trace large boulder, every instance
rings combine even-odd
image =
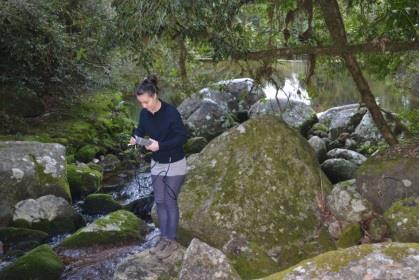
[[[196,238],[194,238],[191,242],[186,251],[178,279],[183,280],[207,279],[210,280],[215,279],[238,280],[241,278],[230,264],[223,252],[217,249],[212,247]]]
[[[80,229],[65,239],[63,241],[60,246],[64,248],[79,248],[107,244],[118,244],[126,242],[142,241],[147,231],[147,225],[141,220],[136,217],[133,213],[123,210],[118,210],[107,215]]]
[[[316,197],[326,196],[331,188],[330,182],[320,169],[313,151],[307,142],[301,135],[278,118],[273,116],[261,116],[249,120],[225,132],[213,140],[198,154],[191,160],[187,178],[178,199],[180,211],[179,238],[190,237],[185,243],[196,237],[214,247],[223,250],[238,273],[246,278],[257,277],[271,273],[281,267],[286,267],[304,258],[332,248],[327,231],[321,228],[322,223],[318,215]]]
[[[40,230],[52,234],[65,233],[74,231],[84,224],[83,219],[64,198],[51,195],[47,195],[34,199],[27,199],[19,202],[14,206],[13,220],[13,224],[15,227],[19,227]]]
[[[80,164],[68,164],[68,170],[67,175],[70,188],[73,198],[81,198],[91,193],[93,193],[99,190],[102,182],[103,176],[101,172],[90,167],[86,164],[82,163]]]
[[[16,261],[5,268],[0,272],[0,280],[7,280],[11,279],[16,280],[40,279],[51,280],[56,280],[60,279],[60,275],[64,270],[64,265],[59,258],[55,253],[48,245],[44,244],[35,248],[27,253]]]
[[[350,247],[346,249],[327,252],[313,258],[305,260],[285,270],[267,277],[262,280],[287,280],[296,279],[300,280],[323,279],[341,279],[345,280],[356,279],[416,279],[419,274],[419,243],[390,243],[385,243],[367,244]]]
[[[390,147],[376,154],[368,159],[365,163],[360,166],[356,172],[356,180],[358,192],[372,203],[375,211],[381,214],[385,211],[396,201],[405,198],[419,196],[419,174],[418,170],[419,162],[419,152],[418,143],[411,143],[407,144],[401,144]]]
[[[231,116],[239,117],[242,112],[247,112],[251,105],[261,98],[265,96],[263,92],[255,85],[253,80],[249,78],[231,79],[230,80],[220,81],[207,88],[203,88],[198,92],[193,94],[179,105],[178,109],[187,127],[193,136],[202,136],[210,139],[216,136],[226,130],[234,124],[234,120],[232,120]]]
[[[51,194],[64,198],[70,202],[71,196],[66,176],[65,147],[59,144],[47,143],[43,143],[32,141],[5,141],[0,143],[0,180],[1,184],[0,189],[0,227],[8,225],[12,217],[12,207],[19,201],[30,198],[37,198],[44,195]]]
[[[349,104],[330,108],[325,111],[317,113],[317,118],[318,116],[319,123],[325,124],[328,128],[331,123],[333,119],[334,118],[340,115],[342,111],[347,111],[354,113],[358,110],[360,106],[357,102],[353,104]],[[348,115],[348,112],[346,112],[342,114]]]
[[[290,126],[299,129],[303,135],[307,135],[308,131],[313,124],[317,122],[317,117],[315,112],[310,105],[298,100],[282,98],[276,99],[261,99],[250,108],[249,112],[249,116],[252,118],[262,115],[273,114],[281,117],[283,121],[287,123]]]

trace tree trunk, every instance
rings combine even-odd
[[[364,102],[370,113],[374,122],[386,141],[390,145],[394,145],[398,143],[398,141],[391,131],[384,118],[379,107],[376,102],[367,82],[363,75],[359,66],[355,58],[352,54],[347,54],[343,56],[347,67],[352,76],[361,95],[362,101]]]
[[[381,113],[381,111],[374,98],[367,81],[364,76],[354,55],[348,52],[344,51],[341,55],[345,62],[347,67],[351,74],[361,95],[362,100],[367,107],[373,119],[375,124],[388,144],[390,145],[394,145],[398,143],[397,138],[392,133]],[[337,46],[345,50],[348,44],[344,25],[337,1],[335,0],[317,0],[322,11],[327,27],[329,30],[330,34]]]

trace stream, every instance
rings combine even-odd
[[[78,249],[67,249],[57,252],[66,266],[60,279],[112,279],[116,267],[121,260],[130,255],[138,253],[154,245],[159,234],[159,229],[157,229],[151,219],[144,219],[149,229],[148,233],[145,237],[145,241],[141,243],[136,243],[119,246],[112,245]],[[101,192],[111,194],[114,199],[119,202],[123,207],[143,199],[148,199],[148,202],[153,201],[153,192],[151,184],[151,177],[150,172],[136,172],[133,170],[126,170],[105,179],[102,183],[102,187]],[[73,201],[72,207],[84,218],[86,225],[105,215],[89,215],[83,212],[81,206],[84,200]],[[46,243],[55,249],[70,233],[53,235]],[[0,262],[0,270],[16,260],[15,258]]]

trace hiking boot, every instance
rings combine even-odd
[[[158,241],[155,245],[156,246],[152,247],[149,251],[151,255],[152,253],[152,255],[161,250],[165,246],[168,241],[164,236],[160,236],[159,240]]]
[[[177,242],[174,240],[172,240],[168,239],[165,245],[162,250],[156,252],[156,255],[159,259],[163,259],[168,257],[175,251],[176,251],[179,246]]]

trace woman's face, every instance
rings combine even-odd
[[[152,95],[154,96],[152,97],[147,93],[143,93],[145,94],[137,95],[136,97],[138,101],[141,105],[144,109],[145,108],[151,112],[153,112],[156,107],[158,103],[158,99],[156,94]]]

